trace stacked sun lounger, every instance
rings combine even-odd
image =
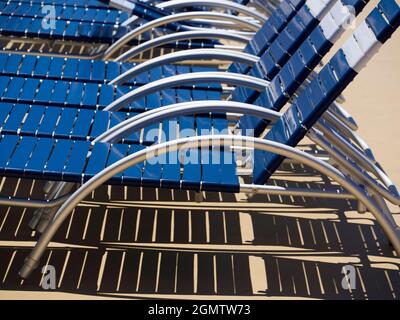
[[[0,5],[0,32],[3,49],[0,55],[0,169],[2,176],[48,181],[42,199],[24,199],[1,195],[0,205],[37,208],[29,225],[41,235],[19,274],[26,279],[36,267],[49,242],[76,205],[100,185],[107,184],[137,188],[146,187],[191,190],[197,192],[219,192],[352,199],[374,215],[396,252],[400,255],[400,232],[386,203],[400,204],[400,196],[395,186],[377,163],[373,153],[365,141],[358,135],[356,122],[340,104],[343,99],[342,92],[400,25],[400,3],[396,0],[382,0],[351,33],[339,50],[330,52],[349,25],[349,21],[365,10],[368,0],[197,1],[183,0],[142,2],[138,0],[77,1],[73,0],[1,0]],[[269,184],[269,179],[289,160],[307,165],[329,177],[338,187],[319,190],[277,187]],[[305,136],[328,155],[329,160],[303,151],[296,147]],[[251,170],[250,179],[241,177],[243,167]],[[332,57],[323,66],[322,61],[329,52]],[[16,45],[33,42],[32,46]]]

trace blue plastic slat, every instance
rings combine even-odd
[[[3,72],[3,70],[5,66],[8,59],[8,54],[1,53],[0,56],[0,72]]]
[[[182,188],[189,189],[200,190],[201,176],[201,162],[200,153],[198,149],[191,149],[187,150],[181,158],[183,165]]]
[[[160,138],[159,134],[160,132],[159,127],[160,129],[160,124],[158,123],[154,123],[156,124],[153,124],[144,128],[143,133],[143,141],[150,142],[150,143],[157,142],[158,142]]]
[[[92,120],[94,115],[94,111],[92,110],[82,109],[78,114],[76,121],[73,128],[72,133],[73,135],[84,139],[89,135],[89,131]]]
[[[212,122],[213,124],[213,134],[228,134],[228,121],[227,119],[219,118],[213,118]]]
[[[107,85],[101,85],[100,89],[99,100],[99,106],[103,108],[110,104],[110,103],[114,101],[114,90],[113,86]]]
[[[396,0],[384,0],[386,1],[381,1],[377,4],[379,8],[386,18],[391,26],[394,28],[398,27],[400,23],[400,6]]]
[[[85,12],[86,11],[82,8],[74,8],[75,10],[73,12],[71,17],[69,18],[73,20],[81,21],[83,16]]]
[[[165,90],[162,90],[161,92],[162,96],[161,103],[162,106],[170,105],[176,103],[176,91],[173,89],[169,89]],[[181,99],[183,96],[183,92],[181,92],[180,97]]]
[[[115,78],[119,75],[119,63],[115,62],[108,61],[110,62],[107,63],[106,72],[106,79],[109,81],[113,80]]]
[[[142,162],[130,167],[126,170],[123,173],[123,175],[122,179],[123,183],[128,182],[128,183],[137,184],[141,183],[142,172],[144,163]],[[143,149],[144,149],[144,147],[139,145],[131,145],[128,154],[130,155],[135,153]]]
[[[162,170],[161,185],[162,187],[173,188],[179,188],[180,186],[180,170],[179,153],[175,152],[173,153],[168,154],[167,160],[166,162],[162,164]]]
[[[196,101],[201,100],[208,100],[207,91],[208,90],[201,90],[197,89],[199,90],[194,90],[192,91],[193,99],[194,100]]]
[[[221,179],[220,162],[224,160],[221,157],[221,152],[218,150],[209,150],[202,149],[201,152],[202,185],[209,190],[220,190],[219,186]]]
[[[3,93],[8,86],[8,85],[11,80],[11,78],[6,76],[1,76],[0,79],[0,97],[1,97]]]
[[[319,55],[324,56],[329,50],[333,45],[331,42],[326,39],[324,34],[320,26],[317,26],[311,34],[310,34],[309,38],[313,44],[314,47],[316,51]]]
[[[172,120],[167,120],[162,122],[162,129],[161,142],[175,140],[179,137],[177,135],[178,121],[175,119],[170,119]]]
[[[19,75],[25,76],[29,76],[32,74],[33,70],[38,58],[36,56],[28,55],[24,57],[24,58],[19,69]]]
[[[41,133],[51,135],[54,133],[55,127],[62,109],[60,108],[47,107],[46,109],[39,128],[38,129]]]
[[[33,101],[36,94],[36,91],[39,86],[40,82],[40,80],[39,79],[27,78],[21,91],[19,98],[21,101],[25,101],[29,102]]]
[[[2,72],[14,75],[16,74],[22,59],[22,55],[17,54],[13,54],[9,56],[4,68],[4,71]]]
[[[56,24],[56,29],[54,30],[54,34],[61,36],[62,36],[66,33],[67,25],[67,21],[62,20],[58,20]]]
[[[129,146],[126,144],[114,144],[110,151],[107,163],[107,167],[113,164],[123,158],[127,155]],[[122,172],[118,174],[117,173],[116,177],[122,177]]]
[[[383,43],[384,42],[389,38],[391,33],[391,29],[385,19],[376,7],[368,16],[366,19],[366,23],[370,26],[373,32],[378,40]]]
[[[75,105],[81,105],[83,93],[84,91],[84,84],[82,83],[76,82],[72,82],[70,85],[69,93],[68,93],[66,101],[68,104]]]
[[[150,70],[150,82],[155,81],[162,79],[162,74],[163,72],[162,67],[157,67]]]
[[[52,58],[49,68],[48,75],[49,73],[49,77],[60,78],[62,78],[62,74],[63,68],[65,64],[65,60],[61,58]]]
[[[0,150],[2,151],[0,154],[0,172],[4,172],[5,166],[13,152],[20,137],[15,135],[6,135],[1,138],[0,143]]]
[[[37,101],[43,103],[48,103],[50,99],[51,94],[55,84],[56,83],[52,80],[43,80],[40,85],[39,89],[35,97],[35,101]]]
[[[77,72],[77,78],[80,79],[87,81],[90,80],[91,68],[91,61],[89,60],[83,59],[79,59],[78,67]]]
[[[14,106],[14,107],[10,113],[8,118],[3,128],[4,131],[14,131],[18,128],[19,128],[21,124],[23,119],[28,111],[29,107],[28,105],[20,105],[18,106]]]
[[[82,105],[85,105],[95,107],[97,104],[97,97],[99,89],[98,85],[97,84],[89,83],[85,83],[84,91],[82,99]]]
[[[194,117],[186,116],[184,117],[179,117],[179,137],[182,138],[194,136],[196,135],[195,130],[195,122]]]
[[[54,144],[54,141],[51,139],[43,138],[39,138],[37,142],[34,150],[31,157],[26,166],[26,174],[30,174],[35,175],[43,172],[46,163],[49,157]]]
[[[56,136],[65,137],[66,137],[70,136],[77,114],[78,110],[73,108],[64,108],[61,113],[60,115],[60,119],[56,127],[54,132]]]
[[[63,71],[62,78],[69,79],[75,79],[76,77],[77,70],[78,66],[78,59],[72,59],[70,58],[66,60],[65,66]]]
[[[20,172],[24,169],[26,164],[29,159],[29,157],[33,150],[35,146],[37,140],[35,137],[25,136],[23,137],[22,137],[18,146],[15,150],[11,158],[8,163],[6,168],[6,172]]]
[[[145,98],[147,108],[150,109],[155,109],[160,107],[161,106],[161,102],[160,98],[158,94],[148,94],[150,95],[146,96],[146,100]]]
[[[34,135],[36,132],[38,128],[41,119],[45,110],[45,108],[40,106],[34,106],[30,108],[28,115],[22,127],[21,128],[21,133],[24,134],[29,134]]]
[[[10,103],[1,103],[0,106],[0,127],[1,129],[3,125],[5,120],[8,116],[13,107],[14,106]]]
[[[108,155],[110,147],[110,144],[106,143],[96,143],[93,148],[84,173],[84,179],[88,179],[99,172],[104,169],[107,162]]]
[[[92,128],[90,134],[91,138],[94,138],[105,132],[108,128],[110,114],[109,112],[101,111],[97,111],[95,114],[93,123]]]
[[[86,141],[75,141],[67,163],[63,172],[63,178],[69,178],[76,179],[76,177],[80,177],[83,172],[83,169],[86,163],[86,159],[90,146],[90,142]]]
[[[48,74],[51,61],[50,57],[44,56],[39,56],[33,73],[35,76],[44,77]]]
[[[70,150],[74,142],[70,140],[58,140],[54,147],[53,151],[50,157],[44,170],[44,174],[50,178],[55,177],[60,177],[64,168],[67,159],[70,153]]]
[[[69,86],[69,83],[65,81],[56,81],[54,88],[54,90],[49,100],[50,103],[65,104],[66,102],[66,98]]]
[[[196,117],[196,121],[197,133],[198,136],[203,135],[208,135],[212,134],[212,121],[210,118],[206,117]]]
[[[294,78],[293,72],[291,68],[291,64],[287,63],[280,71],[276,77],[277,79],[279,76],[280,81],[284,87],[284,91],[290,96],[294,94],[298,87],[298,84]]]
[[[13,99],[13,100],[17,99],[20,94],[22,86],[23,86],[25,80],[23,79],[25,78],[13,78],[8,86],[7,90],[4,94],[3,92],[3,98]]]
[[[92,59],[92,67],[91,80],[98,81],[104,81],[105,79],[105,64],[103,61],[99,61],[95,60],[94,62]]]
[[[220,91],[212,90],[207,90],[206,92],[208,100],[214,100],[218,101],[222,99],[222,93]]]

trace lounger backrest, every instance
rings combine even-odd
[[[244,52],[258,56],[262,55],[264,52],[286,26],[289,21],[295,16],[298,10],[300,10],[305,3],[305,0],[283,0],[277,8],[273,11],[271,15],[246,46]],[[246,73],[249,71],[249,67],[246,65],[238,63],[232,63],[228,69],[227,72]]]
[[[365,6],[367,1],[363,0],[343,0],[337,2],[319,24],[303,42],[296,51],[276,74],[267,88],[263,93],[258,94],[253,90],[238,88],[235,93],[241,96],[234,99],[262,106],[272,110],[279,111],[288,101],[326,54],[344,31],[344,27],[343,22],[346,22],[349,15],[346,11],[345,5],[353,7],[355,15],[359,14]],[[244,116],[240,119],[239,126],[245,133],[248,128],[254,130],[254,135],[257,136],[261,135],[268,123],[258,118],[250,116]],[[278,68],[270,64],[265,66],[261,65],[258,72],[261,74],[271,74],[276,72]]]
[[[336,54],[331,59],[298,97],[294,101],[292,105],[283,115],[264,138],[291,146],[296,146],[309,130],[337,97],[356,76],[385,41],[390,37],[400,24],[400,7],[397,0],[382,0],[374,10],[370,13],[365,21],[359,26]],[[256,151],[254,155],[253,182],[259,184],[264,184],[285,158],[268,152]]]
[[[261,56],[259,62],[253,66],[248,74],[257,77],[269,80],[273,79],[280,69],[287,62],[290,57],[304,41],[309,34],[315,29],[327,13],[332,11],[336,7],[341,5],[341,1],[319,0],[317,1],[309,0],[296,14],[282,31]],[[232,99],[236,101],[241,101],[251,103],[254,101],[257,91],[239,87],[232,92]],[[354,1],[343,0],[343,5]]]

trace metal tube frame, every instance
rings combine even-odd
[[[329,110],[323,114],[323,119],[333,127],[344,136],[348,138],[351,141],[355,143],[370,160],[376,163],[376,160],[370,146],[355,132],[344,123],[338,119],[336,115]]]
[[[201,7],[218,8],[231,10],[254,18],[264,23],[267,19],[267,16],[256,11],[252,10],[245,6],[232,1],[220,0],[172,0],[161,3],[157,5],[158,8],[167,9],[171,10],[180,8],[194,7],[198,6]]]
[[[348,161],[350,160],[348,156],[344,155],[342,151],[335,147],[329,142],[325,138],[322,134],[315,129],[311,129],[307,135],[311,140],[321,146],[324,150],[330,154],[334,161],[338,163],[342,170],[348,171],[351,175],[355,177],[372,190],[394,204],[400,205],[400,199],[398,194],[396,188],[392,189],[390,185],[386,189],[380,184],[372,178],[354,162],[354,160]]]
[[[263,90],[269,85],[268,81],[255,77],[236,73],[224,72],[197,72],[193,73],[183,74],[160,79],[137,88],[127,93],[111,103],[106,108],[105,106],[104,111],[117,111],[124,107],[135,100],[155,92],[168,88],[181,85],[205,83],[223,83],[240,86],[247,87],[261,92]]]
[[[329,140],[334,142],[335,145],[339,147],[340,150],[344,152],[349,156],[353,158],[357,163],[367,171],[371,172],[388,188],[392,190],[392,192],[399,196],[394,184],[386,174],[372,161],[364,154],[359,150],[352,145],[336,132],[331,128],[327,125],[321,125],[321,122],[319,122],[318,126],[314,126],[323,133]]]
[[[186,149],[204,147],[227,147],[244,143],[250,145],[256,149],[274,153],[295,160],[316,170],[327,176],[338,183],[367,207],[368,210],[372,213],[392,244],[396,252],[400,255],[400,229],[396,224],[392,216],[388,215],[381,211],[379,205],[362,189],[355,183],[349,179],[341,172],[332,166],[306,153],[286,145],[264,139],[229,135],[220,135],[216,136],[205,136],[185,138],[154,145],[130,155],[120,160],[104,169],[78,188],[73,194],[58,210],[55,218],[38,240],[37,244],[26,259],[24,264],[20,271],[20,275],[23,279],[29,277],[33,270],[38,267],[40,259],[53,237],[66,218],[70,215],[74,208],[94,190],[119,173],[134,165],[142,162],[149,158],[182,149]],[[241,192],[249,192],[251,188],[245,185],[245,189],[240,189]]]
[[[183,40],[204,39],[223,39],[230,40],[242,43],[249,43],[249,38],[245,36],[234,33],[230,33],[226,31],[216,30],[205,30],[203,31],[186,31],[170,34],[169,34],[152,39],[138,45],[128,50],[116,58],[115,61],[125,61],[134,57],[148,50],[170,43],[172,43]],[[110,54],[106,57],[109,58]]]
[[[182,51],[174,52],[148,60],[133,67],[109,82],[110,85],[122,85],[127,81],[142,73],[157,67],[168,63],[181,62],[184,60],[197,59],[212,59],[225,60],[252,65],[259,61],[259,57],[247,53],[221,49],[191,49]]]
[[[103,55],[103,59],[108,59],[117,51],[132,40],[144,33],[158,27],[169,23],[188,20],[196,18],[204,18],[220,20],[224,20],[231,21],[238,25],[245,26],[253,31],[257,31],[260,27],[260,25],[249,22],[239,17],[229,15],[220,13],[212,12],[186,12],[170,15],[153,20],[146,23],[132,30],[122,37],[108,48]]]

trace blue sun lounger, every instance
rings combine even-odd
[[[228,192],[256,192],[262,190],[276,194],[277,190],[264,185],[286,157],[299,161],[316,169],[327,175],[341,185],[348,193],[335,193],[338,198],[355,198],[362,202],[374,215],[396,250],[400,255],[400,231],[390,213],[352,179],[348,178],[341,172],[325,162],[294,148],[308,131],[314,131],[313,126],[336,98],[357,75],[376,51],[392,34],[400,24],[400,8],[396,0],[382,0],[362,24],[355,31],[336,54],[330,60],[294,101],[263,139],[241,137],[229,135],[217,135],[186,138],[159,144],[137,152],[124,149],[121,144],[93,143],[93,149],[102,149],[95,156],[93,151],[87,158],[84,152],[86,148],[84,142],[72,146],[71,141],[33,138],[25,144],[23,137],[12,135],[3,136],[0,142],[2,150],[12,150],[2,163],[1,167],[4,173],[19,177],[28,176],[39,179],[50,176],[55,179],[79,182],[86,181],[59,209],[53,221],[41,236],[32,252],[27,258],[20,272],[21,277],[26,278],[39,264],[40,259],[51,239],[76,205],[102,183],[116,183],[124,185],[185,188],[194,187],[201,190]],[[256,151],[252,185],[239,184],[234,165],[226,164],[196,164],[188,167],[174,164],[169,161],[162,165],[154,164],[149,166],[150,159],[172,152],[180,147],[192,148],[197,153],[200,142],[202,147],[208,146],[229,147],[234,143],[239,141],[252,142]],[[336,195],[324,190],[320,196],[332,196]],[[21,158],[20,147],[24,143],[21,153],[30,155]],[[140,164],[147,159],[144,169],[140,169]],[[50,170],[47,164],[55,165],[55,170]],[[213,148],[214,152],[230,152]],[[40,151],[48,149],[48,152],[38,152],[40,144]],[[288,191],[298,195],[302,192]],[[31,149],[27,151],[28,145]]]

